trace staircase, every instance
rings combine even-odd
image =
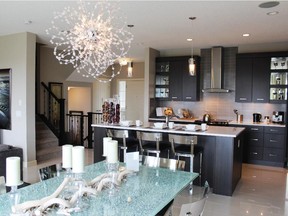
[[[36,155],[37,163],[42,163],[61,158],[61,146],[59,146],[59,140],[40,118],[36,118]]]

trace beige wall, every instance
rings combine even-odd
[[[23,149],[24,162],[24,166],[36,163],[35,142],[35,64],[36,42],[36,35],[31,33],[22,33],[4,36],[0,36],[0,68],[12,68],[11,112],[12,128],[11,130],[3,130],[2,135],[3,143],[20,147]]]
[[[86,114],[91,111],[91,88],[89,87],[70,87],[68,91],[68,111],[72,111],[70,110],[77,111],[83,111],[83,114]]]
[[[134,62],[133,65],[133,76],[131,77],[127,77],[127,66],[123,66],[121,70],[121,73],[114,78],[111,82],[111,92],[110,97],[113,97],[116,93],[117,95],[117,81],[119,80],[123,80],[140,79],[144,79],[144,62]]]

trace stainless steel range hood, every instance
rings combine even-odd
[[[224,89],[222,85],[223,79],[223,63],[222,52],[223,48],[221,47],[213,47],[211,50],[211,81],[210,88],[204,89],[203,88],[202,92],[207,93],[226,93],[230,91],[231,90],[225,89]]]

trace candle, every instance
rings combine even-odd
[[[62,167],[65,168],[72,168],[72,150],[73,146],[68,144],[64,145],[62,147]]]
[[[10,157],[6,158],[6,185],[9,186],[16,186],[21,184],[20,175],[20,157]]]
[[[106,157],[107,155],[107,146],[108,142],[112,140],[112,138],[110,137],[104,137],[103,140],[103,156]]]
[[[76,146],[72,148],[72,169],[73,173],[83,173],[84,171],[84,147],[82,146]]]
[[[107,162],[110,163],[117,163],[118,161],[118,141],[116,140],[110,140],[108,144],[107,145]]]

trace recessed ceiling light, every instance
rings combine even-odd
[[[187,41],[190,42],[194,39],[191,38],[188,38]]]
[[[270,2],[265,2],[260,4],[259,7],[262,8],[271,8],[276,6],[280,4],[278,1],[268,1]]]
[[[23,24],[29,25],[33,22],[31,20],[27,20],[23,22],[25,23]]]
[[[276,15],[280,12],[276,11],[272,11],[274,12],[268,12],[267,15],[271,16]]]
[[[241,36],[245,37],[249,37],[251,35],[249,33],[245,33]]]

